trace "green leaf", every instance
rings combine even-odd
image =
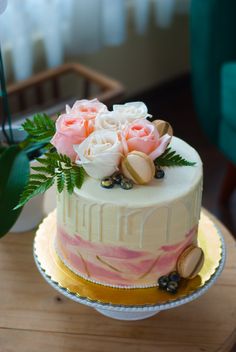
[[[30,180],[28,184],[21,195],[20,200],[18,204],[15,208],[16,209],[18,209],[24,205],[32,198],[37,195],[45,193],[53,184],[54,183],[54,179],[55,178],[51,177],[44,181],[43,182]]]
[[[158,165],[159,166],[166,167],[185,166],[193,166],[197,163],[189,161],[188,161],[174,151],[169,147],[166,150],[162,155],[155,159],[154,163]]]
[[[31,180],[37,180],[46,181],[47,179],[47,177],[45,175],[41,174],[31,174],[30,176]]]
[[[36,158],[36,159],[40,164],[48,166],[49,164],[50,166],[50,162],[49,158],[47,158],[41,157],[43,158]]]
[[[43,173],[48,173],[46,174],[54,175],[54,169],[50,167],[45,167],[41,166],[43,167],[40,166],[36,166],[31,168],[35,171],[37,171]]]
[[[13,210],[20,198],[20,195],[27,183],[29,175],[29,161],[25,152],[21,150],[18,146],[14,145],[5,150],[0,156],[0,203],[0,237],[4,236],[10,229],[13,226],[21,212],[21,209]]]
[[[64,170],[64,171],[66,186],[66,188],[69,194],[72,194],[74,189],[75,184],[73,176],[71,170],[68,169]]]
[[[40,193],[44,193],[54,182],[56,179],[58,192],[62,192],[65,187],[70,195],[73,192],[75,187],[81,188],[84,180],[84,172],[83,168],[78,166],[71,162],[70,158],[65,155],[59,154],[55,151],[49,153],[45,153],[43,157],[36,159],[43,166],[36,166],[31,168],[38,173],[30,174],[30,179],[21,196],[20,201],[16,208],[16,209],[20,207],[30,200],[31,198]]]
[[[43,143],[49,142],[55,133],[56,132],[55,125],[55,121],[52,120],[48,115],[44,114],[38,114],[34,115],[33,119],[26,119],[26,120],[22,125],[23,129],[28,133],[31,141],[34,142],[45,142]]]
[[[85,173],[83,168],[81,167],[74,167],[73,170],[75,173],[75,186],[80,189],[81,188],[84,181]]]
[[[65,180],[64,174],[60,173],[58,173],[57,176],[57,188],[59,193],[61,193],[62,192],[64,188]]]

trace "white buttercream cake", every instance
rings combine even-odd
[[[173,137],[169,146],[184,158],[196,163],[194,166],[186,166],[164,167],[165,175],[163,179],[153,179],[146,185],[135,185],[132,189],[126,190],[116,187],[108,189],[102,187],[97,179],[87,176],[81,188],[76,188],[71,195],[65,190],[57,195],[57,234],[55,244],[57,252],[60,258],[72,271],[88,280],[105,285],[130,288],[137,287],[149,287],[157,285],[158,278],[176,269],[177,260],[184,249],[193,244],[197,244],[198,223],[200,215],[202,192],[202,162],[197,152],[188,144],[179,138]]]

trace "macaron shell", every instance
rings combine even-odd
[[[122,171],[125,176],[129,178],[137,184],[144,184],[148,183],[153,179],[155,171],[155,169],[153,161],[145,154],[141,152],[137,152],[135,151],[130,153],[129,153],[126,158],[122,161]]]
[[[173,134],[173,129],[171,125],[166,121],[162,120],[154,120],[153,123],[156,127],[159,133],[160,137],[166,134],[166,133],[170,135],[172,138]]]
[[[199,247],[193,246],[189,246],[180,256],[177,262],[177,270],[181,277],[190,279],[195,277],[200,271],[204,263],[204,254],[201,248]]]

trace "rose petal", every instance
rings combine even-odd
[[[116,112],[112,111],[104,111],[106,112],[99,113],[96,118],[95,121],[95,126],[96,130],[105,129],[116,131],[119,131],[123,129],[124,122],[122,116]]]
[[[128,149],[130,152],[133,151],[139,151],[144,153],[148,155],[153,151],[156,146],[157,142],[155,140],[151,139],[150,140],[148,139],[145,140],[144,138],[135,137],[127,140]]]
[[[53,144],[57,150],[58,153],[64,154],[68,156],[72,161],[74,161],[76,157],[76,154],[73,148],[73,143],[81,143],[83,139],[77,138],[77,136],[72,139],[67,137],[63,134],[57,132],[54,136],[51,141],[51,144]]]
[[[123,115],[124,120],[131,122],[138,119],[144,119],[152,115],[148,114],[147,106],[142,102],[136,101],[138,102],[131,102],[121,105],[123,104],[117,104],[113,105],[113,111],[117,112],[121,115]]]
[[[69,114],[71,111],[72,110],[68,104],[66,104],[65,111],[66,109],[66,114]]]
[[[84,168],[87,174],[93,178],[97,179],[101,179],[103,178],[111,175],[118,170],[118,165],[117,167],[116,163],[111,163],[109,164],[104,162],[104,160],[100,159],[89,162],[87,162],[83,164],[83,168]]]
[[[160,143],[156,149],[151,153],[150,152],[149,157],[153,160],[154,160],[159,156],[164,153],[165,150],[171,139],[171,136],[167,134],[164,135],[159,139]]]
[[[127,142],[123,133],[120,133],[120,139],[122,147],[122,154],[127,155],[129,151]]]
[[[59,153],[66,154],[74,161],[76,153],[73,147],[74,143],[76,145],[82,143],[94,130],[94,120],[99,112],[107,110],[107,107],[96,99],[90,100],[83,99],[75,102],[71,109],[70,106],[66,105],[66,113],[61,115],[56,122],[56,133],[52,139],[52,144],[55,146]]]
[[[94,132],[79,145],[74,145],[74,149],[78,156],[75,163],[82,165],[89,176],[98,179],[109,176],[118,170],[118,166],[120,162],[121,154],[121,143],[116,132],[107,130],[100,130]]]

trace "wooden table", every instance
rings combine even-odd
[[[74,302],[60,295],[46,283],[37,270],[33,260],[32,252],[33,232],[18,234],[11,234],[0,240],[0,352],[96,352],[117,352],[135,352],[164,351],[162,352],[229,351],[236,341],[236,250],[235,242],[227,230],[220,224],[225,238],[228,252],[226,266],[221,276],[213,287],[204,295],[197,300],[180,307],[162,312],[153,317],[146,320],[134,322],[128,322],[112,320],[101,315],[92,309]]]

